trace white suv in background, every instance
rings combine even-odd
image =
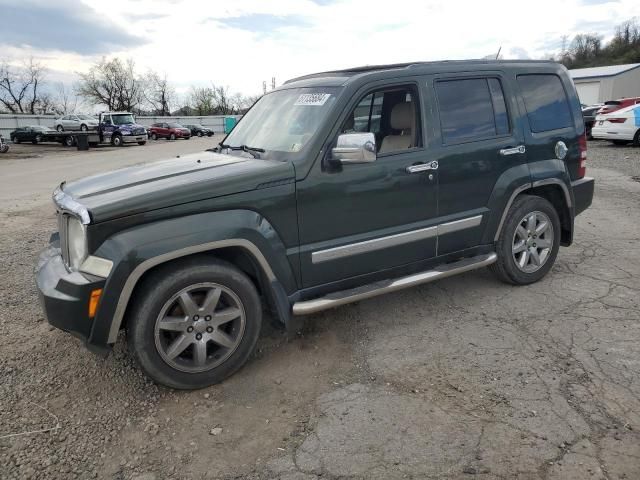
[[[98,125],[98,121],[96,117],[82,114],[70,114],[59,118],[56,120],[54,128],[59,132],[67,130],[74,131],[80,130],[81,131],[95,130]]]
[[[606,114],[597,116],[591,132],[593,139],[603,139],[612,141],[615,145],[624,145],[633,142],[634,146],[640,146],[640,104],[631,106]]]

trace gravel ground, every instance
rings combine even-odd
[[[588,170],[598,180],[594,206],[578,219],[575,245],[562,249],[552,273],[535,285],[517,288],[499,284],[484,270],[314,315],[300,324],[299,332],[289,335],[266,325],[255,356],[244,369],[223,384],[196,392],[176,392],[155,386],[139,372],[121,341],[107,359],[96,358],[72,337],[47,326],[34,292],[33,265],[55,224],[48,196],[52,185],[65,176],[77,176],[166,154],[182,154],[198,145],[185,143],[94,153],[92,157],[58,155],[0,163],[0,178],[12,179],[0,194],[0,260],[0,479],[78,479],[143,480],[207,478],[292,479],[339,478],[640,479],[640,327],[638,299],[640,288],[640,184],[630,178],[640,174],[640,149],[590,143]]]

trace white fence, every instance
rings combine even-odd
[[[198,124],[210,128],[216,133],[224,133],[224,118],[229,116],[185,116],[175,117],[137,116],[136,121],[142,125],[148,126],[157,122],[175,122],[181,124]],[[8,141],[10,132],[19,127],[35,125],[41,125],[53,128],[57,117],[48,115],[0,114],[0,132]],[[228,115],[237,119],[242,117],[238,115]]]

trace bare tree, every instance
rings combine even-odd
[[[7,62],[0,64],[0,104],[13,113],[28,113],[35,114],[41,93],[41,88],[45,73],[45,68],[38,62],[31,58],[21,67],[11,67]]]
[[[194,114],[202,116],[203,115],[211,115],[215,113],[216,101],[216,95],[212,87],[198,87],[192,86],[188,98],[188,103]]]
[[[94,105],[104,105],[110,110],[119,111],[123,110],[131,111],[140,106],[144,99],[143,80],[135,72],[135,65],[132,59],[128,59],[123,63],[118,57],[111,60],[103,58],[90,69],[88,73],[79,73],[81,80],[78,87],[78,94]]]
[[[66,87],[63,82],[58,82],[56,85],[55,97],[54,98],[56,113],[62,115],[74,113],[78,105],[78,95],[71,89]]]
[[[157,72],[149,71],[145,78],[144,98],[153,111],[154,115],[166,116],[170,115],[171,110],[171,106],[175,101],[176,94],[174,89],[169,82],[166,74],[161,77]]]
[[[234,113],[233,105],[231,95],[229,92],[229,86],[218,86],[212,85],[212,88],[214,95],[215,108],[214,109],[216,114],[226,115]]]

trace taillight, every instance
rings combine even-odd
[[[626,120],[626,118],[610,118],[606,120],[610,122],[610,123],[614,123],[619,124],[624,123]]]
[[[587,145],[586,134],[579,138],[578,146],[579,148],[579,160],[578,173],[577,171],[578,178],[583,178],[586,174],[587,149]]]

